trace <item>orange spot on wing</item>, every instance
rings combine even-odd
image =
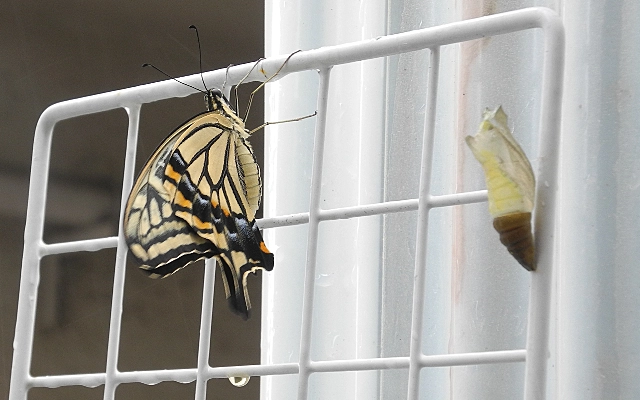
[[[192,219],[194,228],[198,229],[199,230],[207,230],[212,229],[212,224],[208,222],[201,221],[197,216],[193,215]]]
[[[165,175],[170,178],[177,182],[179,182],[181,177],[181,175],[175,171],[171,165],[169,164],[168,164],[165,170]]]
[[[174,203],[182,207],[191,209],[192,205],[191,201],[185,198],[182,193],[178,190],[174,199]]]
[[[260,248],[263,253],[269,253],[269,254],[271,253],[267,248],[264,242],[261,241],[260,244]]]

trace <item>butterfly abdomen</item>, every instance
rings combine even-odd
[[[262,185],[259,167],[250,145],[246,140],[239,136],[235,140],[238,169],[241,175],[241,182],[249,204],[254,213],[259,209],[262,192]]]

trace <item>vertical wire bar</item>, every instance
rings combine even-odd
[[[529,400],[546,400],[547,366],[550,355],[549,342],[550,316],[554,267],[555,219],[556,200],[558,188],[558,173],[563,74],[564,68],[564,30],[561,19],[557,16],[543,20],[544,44],[544,51],[539,140],[540,140],[539,153],[541,160],[537,182],[535,220],[536,258],[537,270],[531,273],[527,342],[527,357],[525,371],[525,389],[524,399]]]
[[[36,312],[38,288],[40,277],[40,265],[46,201],[52,138],[54,127],[56,122],[48,117],[46,109],[37,123],[34,140],[34,148],[30,178],[28,203],[25,227],[23,255],[15,333],[13,345],[14,349],[9,399],[14,400],[26,399],[29,386]]]
[[[420,178],[418,216],[416,240],[416,250],[414,280],[411,335],[410,344],[410,358],[408,391],[407,400],[414,400],[418,398],[421,366],[420,361],[422,353],[422,341],[424,302],[425,274],[427,246],[430,188],[435,128],[436,109],[439,69],[440,47],[430,48],[429,72],[427,94],[427,109],[425,115]]]
[[[206,376],[209,366],[210,343],[212,320],[215,275],[215,270],[216,262],[214,258],[205,260],[205,268],[201,317],[199,345],[195,398],[195,400],[205,400],[206,396],[207,380]]]
[[[321,190],[327,107],[331,67],[319,70],[320,80],[317,107],[318,112],[316,124],[311,184],[309,219],[308,228],[307,257],[306,263],[304,293],[302,311],[302,322],[300,344],[299,365],[298,400],[307,400],[310,372],[311,359],[310,354],[311,345],[313,306],[318,239]]]
[[[125,108],[129,117],[129,121],[122,190],[119,226],[119,238],[116,253],[115,266],[109,334],[106,366],[104,400],[113,400],[115,396],[115,391],[118,385],[117,378],[117,368],[121,328],[121,320],[123,305],[123,300],[127,247],[122,234],[124,209],[133,183],[135,166],[140,110],[140,104]]]

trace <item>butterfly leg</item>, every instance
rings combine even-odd
[[[257,131],[266,127],[266,126],[278,124],[298,121],[313,117],[317,115],[317,110],[313,113],[305,116],[292,119],[278,121],[272,122],[266,122],[259,126],[249,131],[249,135],[250,135]]]
[[[254,64],[252,68],[249,71],[235,86],[234,90],[235,92],[236,108],[239,112],[238,93],[238,88],[248,77],[255,69],[262,60],[263,62],[264,58],[260,57]],[[248,108],[246,113],[245,115],[245,119],[246,121],[246,116],[248,113],[249,108],[251,104],[251,102],[249,102]],[[229,66],[227,69],[227,73],[228,75],[228,70]]]
[[[254,96],[256,92],[263,88],[265,84],[272,80],[276,76],[277,76],[287,63],[293,55],[301,51],[302,50],[297,50],[288,56],[283,63],[275,73],[269,77],[263,82],[255,89],[254,89],[250,95],[246,112],[243,119],[246,122],[252,103]],[[288,122],[287,120],[282,122]],[[307,118],[306,116],[302,118]]]

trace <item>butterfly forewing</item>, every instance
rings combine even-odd
[[[156,271],[156,275],[160,274],[167,275],[187,264],[205,256],[209,257],[215,254],[216,249],[204,240],[196,235],[185,222],[174,215],[171,205],[171,199],[163,186],[166,165],[169,156],[182,131],[178,129],[164,141],[149,159],[139,176],[133,188],[127,204],[124,223],[124,231],[131,253],[141,265],[142,268],[151,269],[155,266],[163,266],[162,270]],[[172,271],[163,273],[168,269]],[[177,258],[181,260],[176,263]]]
[[[145,165],[133,188],[125,211],[124,228],[125,238],[133,256],[152,277],[164,277],[199,259],[215,256],[221,269],[226,293],[232,309],[246,318],[250,307],[246,284],[247,274],[261,268],[268,270],[273,269],[273,255],[267,250],[255,220],[255,213],[259,205],[261,186],[258,167],[250,145],[245,139],[248,135],[243,123],[220,95],[213,95],[213,110],[196,116],[174,131],[159,147]]]

